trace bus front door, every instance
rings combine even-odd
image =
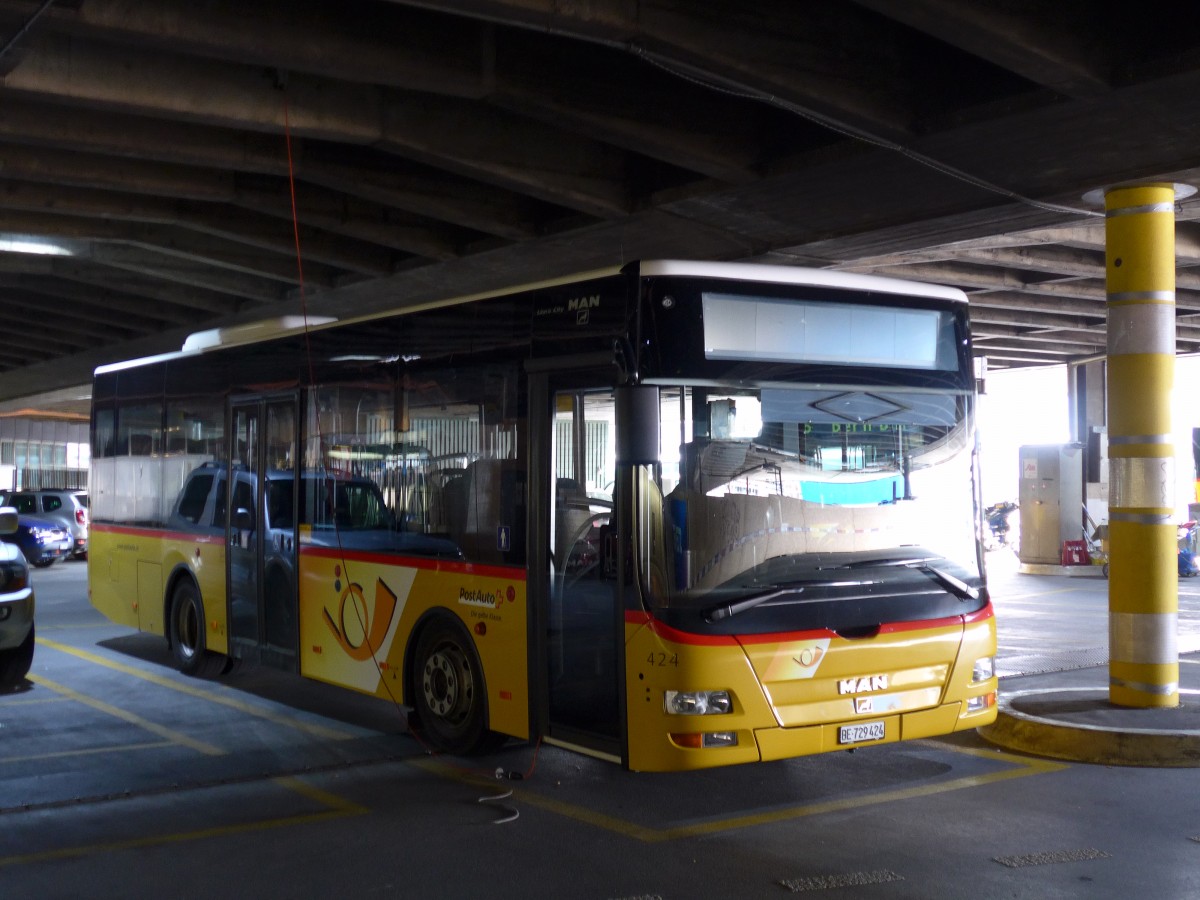
[[[542,567],[546,579],[544,613],[545,682],[548,690],[547,734],[557,741],[608,756],[621,757],[622,640],[623,620],[618,604],[614,502],[615,462],[615,437],[612,390],[553,390],[548,391],[553,408],[546,438],[548,451],[534,457],[548,460],[549,516],[538,517],[547,531],[540,546],[549,546],[548,566]]]
[[[296,445],[297,399],[290,395],[282,397],[239,399],[232,406],[229,491],[226,539],[227,548],[230,648],[235,657],[254,659],[285,670],[296,671],[298,655],[298,605],[296,579],[296,471],[294,452]]]

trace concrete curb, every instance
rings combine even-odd
[[[977,729],[983,739],[1006,749],[1050,758],[1095,764],[1152,767],[1200,767],[1200,727],[1186,727],[1200,722],[1200,691],[1180,690],[1181,702],[1186,701],[1187,713],[1179,709],[1133,710],[1111,707],[1091,715],[1102,722],[1080,721],[1076,710],[1081,701],[1107,701],[1107,690],[1095,688],[1051,688],[1001,694],[996,723]],[[1154,727],[1132,727],[1135,722],[1142,724],[1151,717]],[[1039,707],[1036,713],[1022,707],[1032,705]]]
[[[1018,572],[1022,574],[1045,575],[1053,575],[1069,577],[1096,578],[1108,578],[1105,566],[1096,564],[1064,566],[1060,565],[1022,562],[1018,566]]]

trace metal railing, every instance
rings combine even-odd
[[[46,489],[69,490],[88,490],[89,469],[69,468],[23,468],[14,470],[12,490],[35,490]]]

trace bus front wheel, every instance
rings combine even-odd
[[[198,677],[213,677],[221,672],[225,660],[206,649],[205,636],[205,618],[202,601],[196,584],[185,578],[176,587],[173,593],[168,620],[168,631],[172,653],[178,669],[185,674]]]
[[[419,736],[441,751],[458,754],[480,753],[496,748],[504,738],[488,730],[487,723],[485,688],[480,661],[470,641],[459,626],[444,619],[436,619],[424,628],[416,644],[413,658],[414,690],[414,715],[409,722]]]

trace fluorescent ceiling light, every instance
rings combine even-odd
[[[6,252],[45,255],[75,255],[72,250],[63,245],[34,238],[0,237],[0,252]]]

